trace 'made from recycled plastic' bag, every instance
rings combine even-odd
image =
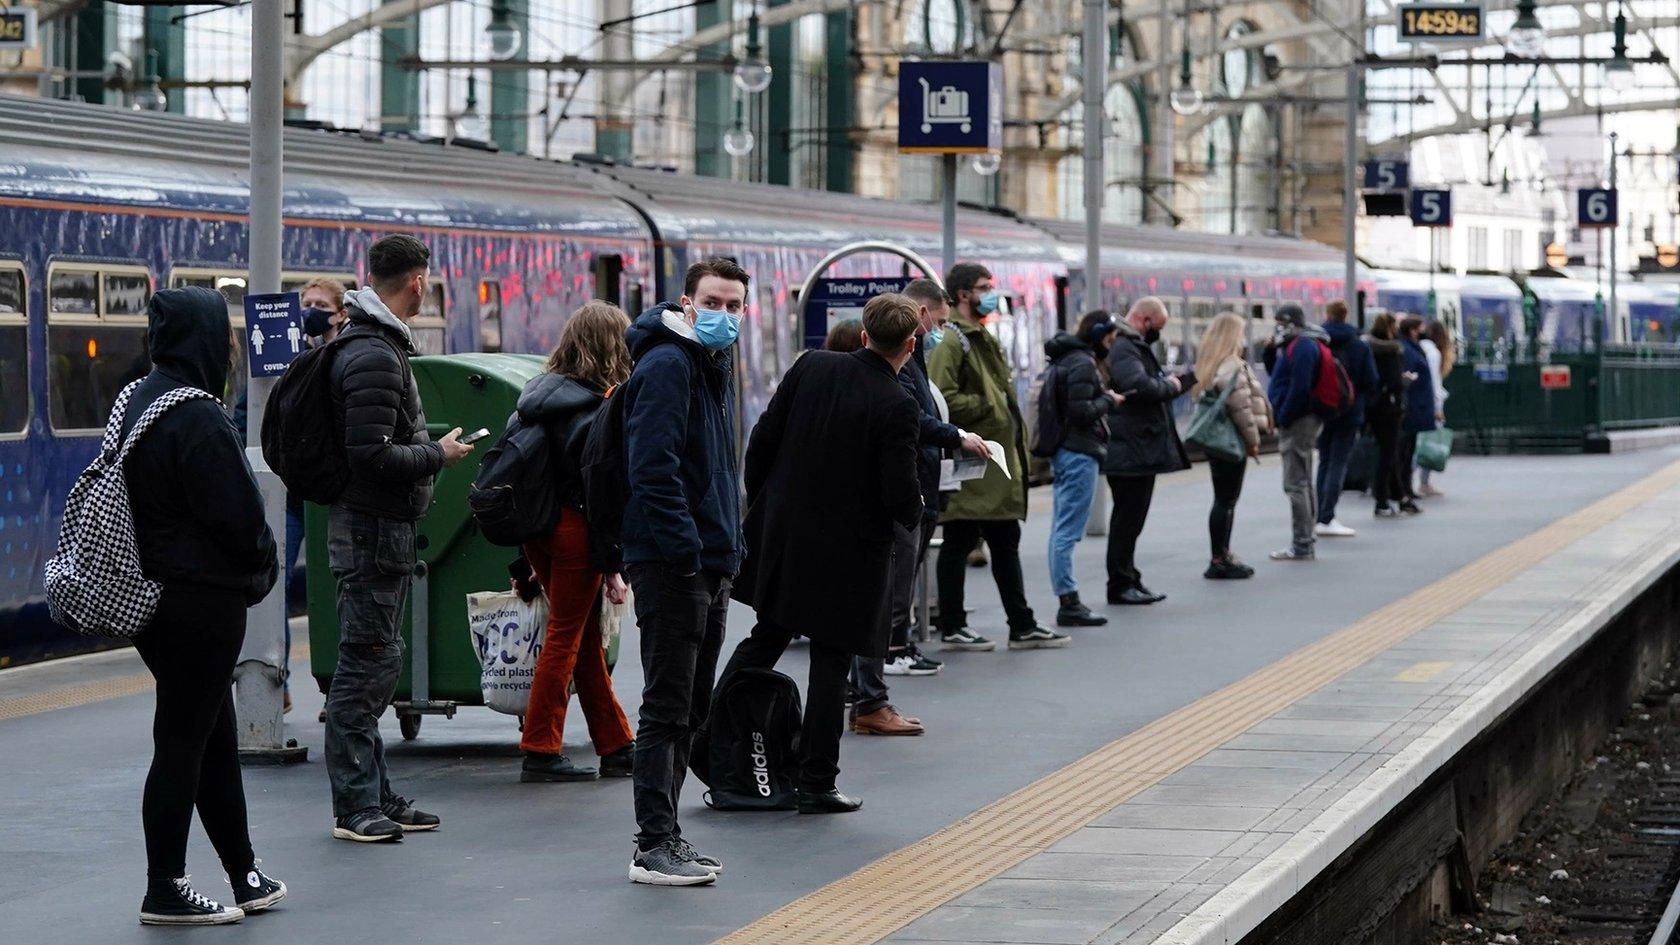
[[[482,668],[481,686],[485,705],[498,712],[521,716],[525,714],[537,662],[544,642],[548,612],[547,600],[540,594],[527,604],[512,591],[474,593],[467,595],[468,624],[473,644]]]

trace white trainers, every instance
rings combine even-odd
[[[1321,537],[1352,537],[1358,534],[1356,530],[1341,523],[1335,518],[1331,522],[1318,524],[1315,528],[1315,535]]]

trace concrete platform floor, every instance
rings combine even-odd
[[[322,942],[354,936],[370,943],[708,942],[942,827],[1119,737],[1273,662],[1475,559],[1680,458],[1680,448],[1607,456],[1458,458],[1437,484],[1448,492],[1417,519],[1374,521],[1368,500],[1349,492],[1341,518],[1361,531],[1357,538],[1321,541],[1317,563],[1266,562],[1266,552],[1287,542],[1287,511],[1273,459],[1249,473],[1234,545],[1259,571],[1252,582],[1205,582],[1207,484],[1200,468],[1162,483],[1139,551],[1147,581],[1170,600],[1149,609],[1108,608],[1109,627],[1079,631],[1067,650],[944,655],[946,671],[936,678],[895,680],[894,700],[929,726],[923,739],[844,739],[841,787],[866,799],[864,811],[843,818],[705,811],[694,781],[684,800],[684,831],[697,846],[726,860],[726,872],[715,888],[676,890],[632,886],[624,877],[633,827],[627,781],[558,785],[520,785],[513,720],[472,708],[452,720],[428,718],[418,741],[402,743],[391,715],[384,720],[395,787],[445,817],[444,829],[383,848],[332,841],[316,694],[305,680],[289,729],[312,753],[309,765],[245,772],[254,843],[267,868],[293,887],[282,907],[219,934],[251,942]],[[145,869],[137,806],[149,754],[150,695],[127,683],[140,668],[130,655],[0,673],[0,941],[31,944],[152,941],[178,934],[134,924]],[[1053,616],[1044,558],[1049,493],[1039,490],[1023,544],[1028,585],[1043,617]],[[1002,617],[989,574],[969,571],[975,627],[1001,636]],[[225,892],[215,858],[195,828],[189,867],[207,894]],[[1102,541],[1086,540],[1076,558],[1090,601],[1101,601]],[[627,711],[635,712],[641,669],[632,656],[620,664],[616,681]],[[84,687],[70,709],[23,711],[67,687]],[[588,758],[583,721],[574,710],[567,741]],[[731,645],[752,626],[749,610],[731,614]],[[803,682],[804,660],[796,649],[782,668]]]

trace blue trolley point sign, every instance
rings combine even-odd
[[[1002,73],[1000,64],[981,61],[905,61],[899,66],[899,151],[910,153],[984,153],[1002,149]]]
[[[244,297],[245,325],[243,342],[248,346],[250,373],[253,378],[274,377],[284,374],[287,368],[303,349],[304,339],[302,328],[300,297],[295,291],[271,294],[251,294]]]
[[[827,333],[839,322],[849,318],[861,318],[865,304],[877,295],[901,292],[912,278],[896,277],[843,277],[821,278],[816,281],[807,297],[801,300],[804,313],[804,341],[807,348],[820,348],[824,345]]]

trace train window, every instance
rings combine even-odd
[[[423,355],[437,355],[445,353],[446,341],[446,315],[447,303],[444,283],[435,279],[429,283],[426,294],[422,297],[420,311],[409,325],[416,351]]]
[[[25,282],[22,270],[11,266],[0,268],[0,439],[21,436],[26,432],[32,410],[29,373],[27,320],[25,316]]]
[[[758,349],[763,388],[766,392],[773,391],[780,373],[780,363],[785,344],[785,332],[780,330],[786,323],[775,312],[775,291],[772,285],[761,283],[759,289],[759,309],[756,327]]]
[[[499,281],[488,280],[478,283],[478,317],[480,350],[486,352],[500,352],[502,348],[502,295]]]
[[[151,292],[150,276],[143,267],[128,265],[52,266],[48,272],[48,330],[47,334],[49,415],[54,430],[59,434],[95,435],[101,431],[118,394],[128,383],[144,375],[151,368],[146,349],[145,307]]]
[[[624,262],[621,254],[597,254],[593,258],[594,297],[617,305],[621,303],[621,281],[624,270]]]

